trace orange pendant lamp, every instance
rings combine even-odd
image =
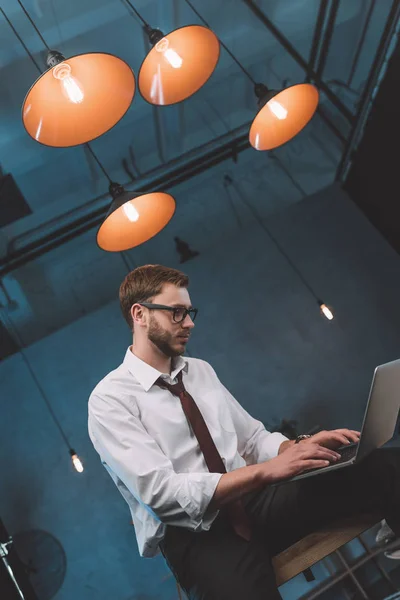
[[[49,69],[38,78],[27,93],[22,109],[22,119],[25,129],[33,139],[42,144],[54,147],[70,147],[86,143],[100,136],[112,128],[125,114],[129,108],[133,99],[136,85],[133,71],[125,61],[111,54],[97,52],[78,55],[67,59],[57,51],[51,50],[20,0],[19,4],[44,44],[48,51],[46,63]]]
[[[199,25],[190,25],[174,30],[166,36],[159,30],[155,29],[149,30],[149,39],[154,46],[143,61],[138,74],[138,84],[140,93],[146,101],[154,105],[164,106],[178,103],[188,98],[194,94],[208,81],[215,69],[219,59],[220,49],[218,39],[210,29]]]
[[[174,214],[176,205],[174,198],[168,193],[160,192],[144,193],[144,194],[127,191],[117,183],[111,182],[109,190],[113,200],[105,219],[97,232],[97,243],[100,248],[109,252],[121,252],[135,247],[149,240],[162,230],[168,223]]]
[[[134,192],[125,190],[123,186],[112,181],[103,165],[88,143],[87,148],[109,182],[109,192],[113,199],[105,218],[98,230],[96,239],[99,247],[103,250],[110,252],[121,252],[135,247],[151,239],[165,227],[174,215],[176,206],[175,199],[170,194],[158,191],[147,193]]]
[[[252,123],[249,134],[250,144],[257,150],[270,150],[282,145],[297,135],[307,124],[313,116],[318,106],[319,96],[318,90],[313,85],[305,83],[291,86],[280,91],[270,90],[263,84],[255,84],[255,92],[259,100],[259,111]]]
[[[236,57],[224,43],[219,39],[220,44],[246,76],[254,86],[255,93],[258,98],[259,110],[250,128],[249,137],[250,144],[257,150],[270,150],[282,145],[297,135],[311,119],[317,108],[319,96],[317,89],[312,84],[299,84],[280,91],[270,90],[263,84],[257,83]],[[186,3],[204,24],[208,28],[208,23],[197,10],[190,0],[185,0]]]
[[[151,28],[129,0],[125,0],[141,21],[153,47],[149,52],[141,65],[138,76],[138,85],[140,93],[147,102],[154,105],[164,106],[178,103],[188,98],[194,94],[206,83],[213,73],[218,63],[220,52],[220,43],[215,34],[207,27],[199,25],[190,25],[178,28],[166,35],[159,30]]]
[[[133,99],[135,90],[135,78],[132,70],[127,63],[113,55],[102,53],[91,53],[75,56],[67,60],[58,51],[49,51],[47,59],[49,70],[39,77],[27,93],[22,109],[22,119],[26,130],[31,137],[42,144],[54,147],[69,147],[83,144],[93,140],[111,129],[125,114],[129,108]]]

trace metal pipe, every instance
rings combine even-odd
[[[282,33],[272,22],[259,7],[255,4],[253,0],[243,0],[243,1],[255,15],[272,34],[288,53],[303,69],[344,117],[352,124],[354,120],[354,117],[350,110],[346,106],[322,80],[317,77],[317,73],[312,69],[311,70],[309,64]]]
[[[25,597],[23,593],[15,576],[11,566],[7,558],[8,554],[8,546],[11,546],[12,542],[12,537],[6,542],[0,542],[0,557],[6,569],[21,600],[25,600]]]

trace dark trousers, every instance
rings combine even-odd
[[[169,526],[161,546],[165,558],[176,578],[191,600],[277,600],[282,599],[277,589],[271,561],[272,557],[308,534],[338,518],[376,510],[382,511],[395,533],[400,537],[400,448],[377,450],[357,465],[263,490],[245,497],[246,510],[254,525],[252,541],[248,542],[236,535],[229,523],[219,515],[209,531],[197,533],[183,528]]]

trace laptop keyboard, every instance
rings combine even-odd
[[[337,451],[341,456],[341,458],[331,464],[339,464],[345,462],[354,458],[357,452],[358,447],[358,443],[354,443],[356,444],[352,444],[349,446],[344,446],[338,449]]]
[[[355,457],[358,447],[358,443],[353,443],[348,446],[344,446],[335,450],[341,455],[341,458],[335,461],[332,461],[329,465],[322,467],[315,468],[307,470],[305,473],[309,473],[314,471],[318,471],[331,468],[331,466],[343,463],[348,461]]]

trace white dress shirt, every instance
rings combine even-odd
[[[138,358],[128,348],[123,363],[103,379],[92,392],[89,401],[89,435],[104,465],[129,506],[141,555],[148,557],[158,554],[158,545],[164,536],[166,525],[180,526],[196,531],[208,530],[219,512],[207,510],[222,474],[209,472],[197,441],[189,425],[178,397],[154,384],[160,376],[175,384],[177,373],[183,370],[183,383],[198,405],[228,472],[246,465],[263,462],[275,457],[282,442],[288,440],[283,435],[266,431],[262,423],[251,417],[222,385],[212,367],[203,360],[179,357],[175,361],[171,375],[165,375]]]

